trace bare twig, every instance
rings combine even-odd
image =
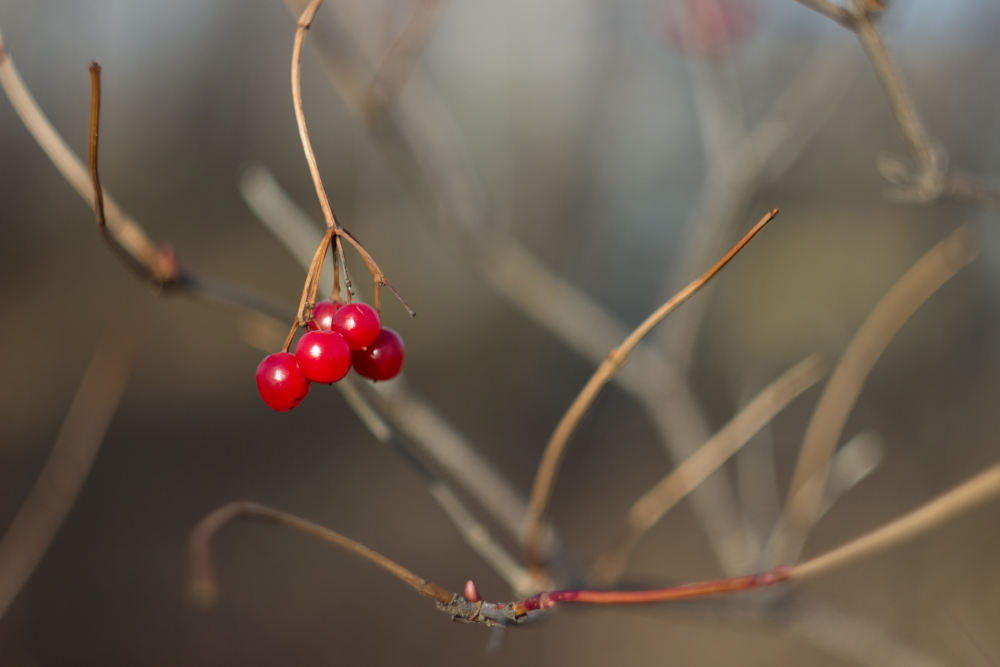
[[[777,214],[776,208],[767,214],[721,259],[710,269],[657,309],[617,347],[613,349],[592,376],[558,424],[545,449],[536,476],[528,509],[526,539],[526,555],[533,564],[540,565],[542,556],[539,546],[541,536],[540,521],[550,499],[555,478],[567,444],[580,421],[604,386],[625,362],[632,351],[645,336],[666,316],[693,295],[729,263]]]
[[[812,355],[788,370],[756,396],[727,424],[690,457],[636,501],[628,512],[624,529],[620,531],[613,543],[597,560],[591,571],[590,582],[601,587],[613,585],[624,570],[629,555],[641,537],[686,496],[733,455],[795,398],[818,381],[826,371],[826,364],[816,355]]]
[[[214,572],[211,543],[216,533],[222,528],[236,519],[247,518],[275,523],[309,535],[340,547],[380,567],[409,585],[422,595],[442,604],[450,603],[455,595],[435,584],[419,577],[390,559],[367,547],[336,532],[300,518],[256,503],[243,501],[231,503],[217,509],[202,519],[193,529],[188,542],[188,571],[187,594],[189,601],[198,606],[207,608],[213,605],[218,597],[218,588]]]
[[[141,327],[130,321],[128,326],[116,322],[106,331],[93,355],[48,459],[34,486],[0,542],[0,618],[5,613],[42,558],[74,503],[86,479],[130,376],[142,339]]]
[[[885,3],[880,0],[849,0],[849,7],[842,7],[826,0],[797,0],[801,3],[833,19],[856,34],[879,80],[910,153],[917,166],[915,174],[899,161],[891,158],[879,160],[879,166],[883,176],[901,190],[891,194],[897,199],[924,203],[933,201],[944,195],[1000,210],[1000,190],[959,172],[947,173],[945,151],[934,143],[896,66],[892,60],[871,15],[883,11]]]
[[[400,565],[360,543],[309,521],[251,502],[236,502],[219,508],[201,520],[193,530],[188,542],[188,599],[201,606],[211,606],[219,596],[212,561],[211,540],[220,529],[235,519],[248,518],[272,522],[294,529],[345,549],[381,567],[409,585],[422,595],[434,600],[439,608],[457,621],[493,625],[520,624],[531,620],[532,614],[550,609],[561,603],[608,605],[632,605],[676,601],[771,587],[786,582],[807,580],[873,555],[930,530],[1000,494],[1000,465],[996,465],[911,513],[841,547],[796,566],[781,566],[761,574],[700,582],[665,588],[634,591],[561,590],[546,592],[512,603],[489,603],[482,600],[471,580],[465,587],[466,596],[458,595],[419,577]]]
[[[995,465],[910,513],[840,547],[791,568],[791,579],[803,580],[824,574],[881,552],[933,529],[1000,495],[1000,465]]]
[[[293,104],[301,142],[325,220],[328,228],[333,229],[339,227],[332,210],[322,182],[315,156],[308,133],[302,105],[300,68],[301,64],[301,56],[306,34],[323,0],[311,0],[297,20],[291,67],[291,81]]]
[[[66,144],[41,110],[25,84],[4,46],[2,35],[0,35],[0,84],[18,115],[36,141],[49,157],[63,176],[89,205],[94,206],[97,199],[91,177],[83,163]],[[177,279],[176,261],[169,247],[157,248],[141,228],[133,220],[123,213],[113,197],[107,195],[103,197],[104,215],[110,236],[139,265],[150,269],[164,287]],[[96,120],[92,112],[92,125]]]
[[[897,332],[922,303],[943,284],[976,256],[978,250],[969,227],[964,224],[929,251],[902,276],[876,306],[855,335],[838,362],[818,404],[804,438],[790,488],[784,514],[782,545],[777,546],[777,560],[786,560],[796,555],[821,506],[824,483],[807,484],[808,480],[819,474],[819,480],[825,479],[825,470],[842,432],[844,425],[865,381],[878,358]]]
[[[172,247],[168,243],[158,249],[139,225],[122,211],[112,196],[101,188],[107,237],[113,240],[112,247],[116,252],[125,251],[130,258],[125,263],[130,267],[144,267],[138,272],[143,276],[154,275],[156,285],[170,293],[176,292],[250,310],[255,310],[274,316],[285,311],[273,299],[242,286],[180,270]],[[95,206],[97,196],[92,177],[83,163],[71,150],[46,117],[29,91],[5,49],[0,34],[0,84],[18,115],[31,135],[51,160],[59,172],[90,206]],[[92,127],[94,119],[94,107],[92,103]]]
[[[840,547],[802,563],[791,566],[780,566],[766,573],[690,584],[666,588],[636,591],[607,591],[569,590],[544,593],[513,604],[517,617],[532,611],[547,609],[564,602],[609,605],[629,605],[671,601],[770,587],[785,582],[804,581],[836,570],[886,550],[929,531],[1000,495],[1000,464],[993,466],[917,509]]]

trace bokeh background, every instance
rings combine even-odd
[[[0,526],[10,522],[41,468],[97,341],[109,325],[146,328],[142,354],[84,490],[45,558],[0,624],[0,663],[7,665],[244,665],[532,663],[744,665],[853,664],[775,622],[747,622],[683,609],[567,610],[526,631],[511,632],[501,652],[486,653],[489,630],[452,624],[427,602],[365,563],[275,527],[243,524],[225,530],[217,544],[222,596],[217,608],[204,614],[183,603],[183,544],[194,522],[221,503],[250,498],[306,517],[365,542],[424,576],[455,590],[472,577],[488,599],[508,599],[511,591],[471,552],[410,469],[368,433],[335,391],[319,387],[291,414],[273,414],[257,397],[252,374],[263,353],[246,343],[244,313],[153,293],[132,279],[100,242],[87,204],[65,183],[3,99],[0,121]],[[875,158],[905,149],[881,90],[853,35],[791,0],[742,3],[749,27],[724,57],[746,124],[752,126],[819,43],[856,53],[849,85],[798,158],[740,209],[733,235],[776,206],[779,220],[717,280],[690,364],[690,379],[716,428],[757,390],[812,350],[837,356],[872,306],[914,260],[961,223],[972,221],[984,247],[981,256],[921,308],[880,359],[847,425],[846,438],[872,428],[885,444],[885,461],[823,517],[805,551],[816,554],[900,514],[996,461],[1000,396],[1000,236],[996,212],[954,203],[914,206],[888,202]],[[658,305],[683,256],[684,225],[707,173],[692,55],[664,33],[661,2],[576,0],[477,2],[451,0],[418,62],[451,111],[501,227],[555,272],[632,327]],[[154,239],[171,241],[186,268],[255,287],[294,308],[304,271],[247,208],[236,185],[246,166],[263,163],[304,210],[321,219],[293,120],[288,76],[294,21],[280,0],[0,1],[3,39],[38,102],[74,151],[86,155],[90,61],[103,65],[102,181]],[[594,368],[499,295],[445,240],[336,93],[308,48],[302,65],[306,115],[333,206],[420,314],[413,320],[386,298],[383,319],[406,339],[408,382],[526,494],[547,435]],[[1000,659],[1000,506],[994,503],[912,543],[809,584],[808,593],[949,665],[996,665]],[[948,149],[951,163],[995,181],[1000,165],[1000,8],[984,0],[939,3],[893,2],[882,26],[932,135]],[[645,412],[617,386],[608,387],[575,437],[553,503],[553,519],[584,560],[596,556],[632,501],[672,467]],[[682,503],[643,541],[626,577],[632,583],[665,584],[721,575],[695,515]],[[359,41],[386,44],[414,7],[412,0],[328,0],[313,32],[331,39],[330,12],[353,25]],[[758,446],[771,446],[782,495],[819,389],[814,387],[777,418]]]

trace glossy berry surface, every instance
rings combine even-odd
[[[281,352],[266,356],[259,365],[256,372],[256,382],[261,397],[267,405],[279,412],[286,412],[296,407],[309,392],[310,384],[299,368],[295,356],[287,352]]]
[[[382,328],[377,337],[366,349],[352,352],[352,362],[357,373],[362,376],[374,380],[387,380],[396,376],[402,368],[404,357],[404,347],[402,339],[396,332],[388,328]]]
[[[329,332],[332,328],[334,314],[345,305],[343,303],[326,300],[316,304],[313,313],[313,318],[308,324],[309,329],[313,331],[321,330]]]
[[[302,336],[296,347],[295,358],[303,375],[310,381],[324,383],[333,383],[342,378],[347,372],[351,365],[351,353],[345,340],[337,333],[330,331],[311,331]]]
[[[344,306],[336,311],[333,318],[332,330],[343,336],[352,351],[363,349],[375,341],[380,331],[380,323],[379,316],[373,308],[364,303],[352,303]]]

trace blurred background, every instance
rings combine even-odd
[[[475,197],[457,200],[486,215],[449,216],[419,200],[384,146],[330,85],[317,51],[305,49],[302,74],[306,118],[333,207],[420,315],[414,319],[383,294],[383,321],[404,335],[408,387],[428,402],[525,496],[549,433],[596,365],[505,295],[483,269],[489,238],[507,238],[630,330],[669,295],[672,286],[702,271],[768,209],[782,214],[691,306],[687,319],[652,336],[675,353],[712,432],[786,368],[816,350],[835,360],[872,307],[915,260],[964,221],[974,224],[982,255],[923,305],[880,358],[849,420],[841,442],[866,431],[881,444],[882,464],[841,498],[814,529],[804,554],[817,554],[896,517],[996,461],[1000,390],[1000,222],[995,211],[947,201],[921,206],[889,202],[876,159],[906,150],[881,89],[853,34],[791,0],[721,1],[723,29],[692,30],[682,10],[698,2],[561,0],[478,3],[453,0],[446,5],[389,117],[408,129],[423,123],[460,139],[458,180],[476,184]],[[217,539],[221,603],[206,614],[183,603],[184,543],[194,522],[224,502],[250,498],[335,528],[454,591],[471,577],[489,601],[514,595],[465,543],[410,468],[371,435],[335,391],[319,385],[293,414],[274,414],[258,398],[252,375],[264,352],[252,347],[254,321],[239,310],[151,292],[125,272],[95,233],[92,211],[60,176],[4,98],[0,116],[0,526],[10,523],[43,465],[91,356],[107,326],[145,330],[138,362],[84,489],[41,564],[0,623],[0,665],[192,665],[443,664],[532,660],[556,664],[898,664],[875,651],[868,663],[796,626],[795,610],[777,619],[749,619],[715,608],[568,609],[508,638],[501,651],[486,653],[490,630],[452,624],[426,601],[364,562],[271,525],[238,524]],[[256,288],[294,311],[305,271],[248,207],[238,185],[248,167],[263,165],[306,215],[322,220],[294,124],[288,75],[295,20],[280,0],[0,1],[4,42],[40,106],[76,153],[86,156],[91,60],[104,66],[101,181],[154,240],[173,243],[183,268]],[[1000,665],[1000,505],[994,503],[897,549],[808,584],[804,594],[920,653],[928,664]],[[995,183],[1000,161],[1000,7],[984,0],[940,2],[893,2],[880,25],[928,127],[953,164]],[[556,488],[551,518],[585,564],[599,554],[632,501],[673,468],[649,413],[617,384],[608,386],[574,437]],[[748,531],[764,543],[774,525],[820,385],[793,402],[724,472],[740,492]],[[642,541],[625,575],[625,585],[664,585],[724,575],[694,511],[685,501]],[[416,0],[328,0],[307,41],[372,67],[417,6]],[[739,139],[778,116],[769,156],[745,168]],[[372,297],[357,256],[348,259],[362,298]],[[476,513],[514,554],[518,546],[478,508]],[[705,220],[716,220],[714,239],[698,241]],[[463,232],[478,239],[469,254]]]

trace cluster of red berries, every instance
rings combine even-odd
[[[378,314],[372,307],[362,303],[343,304],[339,302],[325,301],[314,306],[313,318],[308,324],[309,331],[299,339],[294,355],[285,351],[269,355],[259,365],[256,372],[257,387],[264,402],[277,411],[286,412],[297,406],[309,392],[311,382],[330,384],[343,378],[352,366],[360,376],[374,380],[387,380],[398,375],[403,363],[404,349],[402,338],[392,329],[381,327]]]

